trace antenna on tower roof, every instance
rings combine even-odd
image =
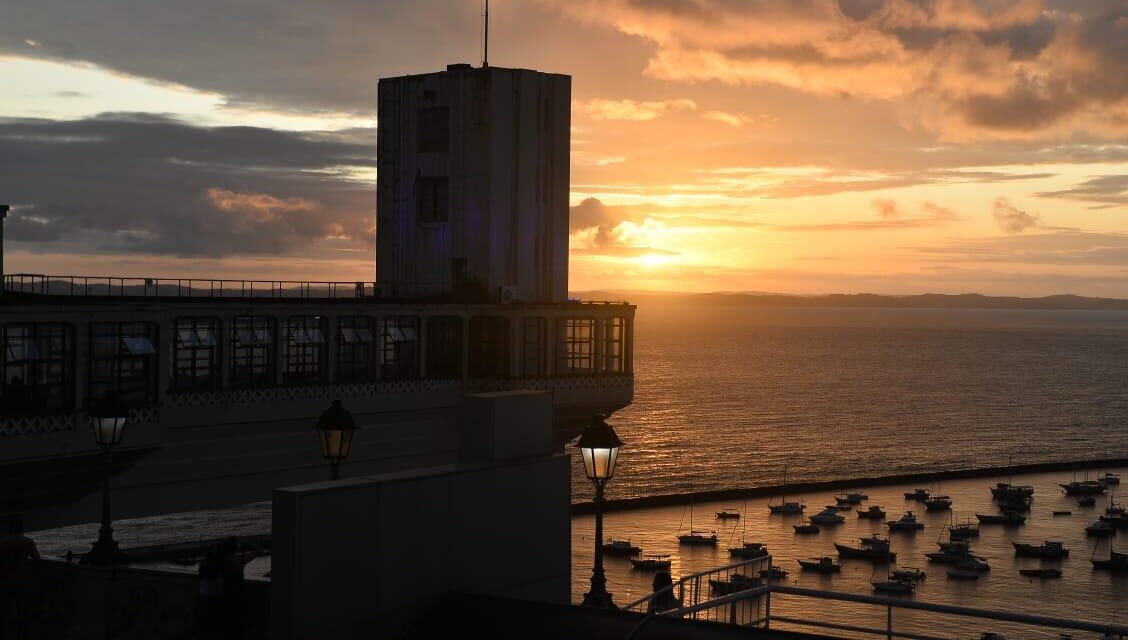
[[[488,67],[488,50],[489,28],[489,0],[484,0],[483,29],[483,56],[482,67],[484,68]]]

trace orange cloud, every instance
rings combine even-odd
[[[696,110],[697,106],[694,101],[687,99],[677,99],[658,101],[612,100],[595,98],[577,105],[578,110],[596,119],[611,120],[649,121],[671,113]]]
[[[277,213],[285,213],[314,210],[317,205],[310,201],[302,198],[294,197],[283,199],[262,193],[239,193],[224,189],[214,188],[208,188],[205,197],[218,209],[228,212],[251,214],[261,220],[273,219]]]

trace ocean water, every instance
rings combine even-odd
[[[609,419],[625,443],[617,476],[607,489],[609,499],[780,484],[785,463],[789,465],[792,482],[827,480],[1027,463],[1128,456],[1128,311],[1084,311],[687,307],[683,304],[651,303],[640,305],[636,317],[635,402]],[[574,467],[574,501],[590,500],[590,490],[577,463]]]

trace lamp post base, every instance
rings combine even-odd
[[[585,606],[608,609],[619,609],[612,601],[612,594],[605,591],[599,592],[594,590],[584,594],[582,605]]]
[[[116,541],[99,539],[92,546],[91,550],[80,559],[79,565],[107,566],[118,565],[129,563],[127,555],[120,550]]]

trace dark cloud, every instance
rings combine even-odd
[[[346,168],[374,168],[374,131],[322,136],[248,127],[202,128],[154,115],[118,114],[76,121],[0,120],[0,193],[18,205],[8,223],[8,240],[36,251],[60,250],[78,254],[105,253],[185,256],[284,255],[310,248],[369,249],[374,243],[375,185],[351,179]]]
[[[1107,175],[1103,176],[1090,177],[1080,184],[1069,189],[1049,192],[1040,192],[1036,194],[1041,197],[1054,198],[1067,198],[1099,203],[1100,208],[1109,208],[1128,205],[1128,175]]]
[[[879,217],[885,220],[890,220],[900,218],[902,214],[898,207],[897,203],[890,199],[880,198],[872,201],[871,206]]]

